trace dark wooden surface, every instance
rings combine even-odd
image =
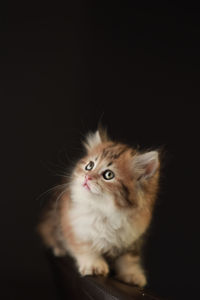
[[[153,295],[153,293],[146,289],[141,289],[135,286],[125,284],[117,280],[111,276],[106,277],[100,276],[89,276],[81,277],[78,273],[76,267],[72,258],[68,256],[60,258],[54,257],[49,250],[47,254],[48,259],[51,265],[58,293],[62,299],[91,299],[100,300],[104,299],[107,300],[111,299],[122,300],[157,300],[162,299],[157,296]]]

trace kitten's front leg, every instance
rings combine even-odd
[[[134,256],[130,253],[126,253],[118,258],[115,262],[115,269],[117,274],[117,278],[122,281],[128,283],[132,284],[137,285],[140,287],[144,287],[147,283],[146,277],[140,263],[140,257],[138,256]]]
[[[83,253],[85,254],[81,254],[75,255],[75,257],[77,264],[79,272],[82,276],[89,275],[101,275],[105,276],[108,274],[109,270],[108,264],[107,263],[102,256],[99,255],[94,253]]]

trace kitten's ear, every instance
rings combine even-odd
[[[139,180],[143,178],[147,179],[152,177],[156,172],[159,167],[159,155],[157,151],[152,151],[142,154],[138,154],[134,156],[133,161],[133,170],[136,177]]]
[[[102,143],[102,140],[98,129],[95,133],[89,132],[86,137],[85,142],[84,140],[83,144],[88,151],[95,147],[96,146]]]
[[[107,133],[107,129],[105,128],[100,124],[98,126],[98,131],[102,142],[105,142],[110,140]]]
[[[86,137],[84,143],[83,141],[84,146],[86,149],[88,151],[95,147],[103,142],[105,142],[109,140],[106,129],[99,125],[98,128],[99,129],[95,132],[89,132]]]

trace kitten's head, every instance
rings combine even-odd
[[[73,173],[72,180],[75,188],[79,190],[79,194],[82,193],[83,195],[87,194],[95,198],[109,198],[113,199],[115,205],[119,207],[131,207],[138,206],[143,197],[148,197],[148,201],[152,203],[155,197],[158,183],[159,169],[159,156],[157,151],[151,151],[144,153],[140,153],[127,145],[115,142],[109,139],[105,131],[99,130],[94,133],[89,133],[86,138],[84,145],[87,152],[85,156],[78,163]]]

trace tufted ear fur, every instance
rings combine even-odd
[[[152,177],[156,172],[159,166],[159,156],[157,151],[151,151],[143,154],[139,154],[134,157],[133,160],[133,169],[137,179],[139,180],[143,178],[148,179]]]
[[[86,136],[84,143],[83,141],[84,146],[86,149],[88,151],[95,147],[103,142],[105,142],[109,140],[106,129],[105,129],[100,126],[99,126],[97,131],[95,132],[89,132]]]
[[[91,132],[88,133],[84,142],[83,143],[86,149],[87,150],[89,151],[90,150],[101,143],[102,142],[99,131],[97,130],[95,133]]]

